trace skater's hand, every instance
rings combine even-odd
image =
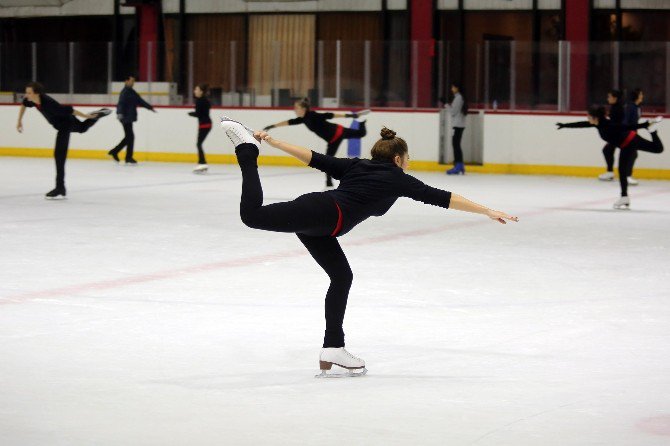
[[[499,211],[489,210],[491,211],[487,212],[487,216],[493,220],[497,221],[502,224],[506,224],[506,220],[515,221],[513,222],[518,222],[518,217],[514,217],[507,214],[503,212]]]
[[[17,131],[20,133],[24,132],[23,131],[23,126],[21,122],[19,122],[16,127]]]
[[[563,129],[565,125],[562,123],[556,123],[557,129],[558,130],[562,129],[562,127]]]
[[[254,137],[260,142],[264,141],[271,145],[276,141],[265,131],[257,131],[255,132],[254,133]]]

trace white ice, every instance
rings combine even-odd
[[[147,163],[131,168],[101,161],[68,160],[67,171],[68,200],[57,202],[44,201],[43,194],[53,186],[54,167],[51,159],[0,158],[0,444],[4,446],[49,445],[544,445],[670,445],[670,182],[641,180],[631,191],[632,211],[611,210],[619,185],[586,178],[478,175],[451,178],[439,173],[413,173],[423,181],[519,216],[519,224],[499,225],[483,217],[400,199],[385,217],[369,219],[340,240],[355,273],[345,323],[347,348],[367,361],[368,375],[359,379],[315,380],[324,325],[322,307],[328,279],[293,235],[252,230],[242,225],[238,213],[240,175],[236,165],[212,165],[208,175],[192,175],[192,165]],[[322,188],[323,174],[304,168],[261,167],[268,204]]]

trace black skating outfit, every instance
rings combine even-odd
[[[358,224],[372,216],[380,216],[386,213],[399,197],[406,197],[432,205],[449,208],[452,193],[426,185],[408,174],[391,162],[374,160],[338,158],[313,152],[310,167],[318,169],[341,181],[338,188],[330,191],[309,193],[288,202],[276,203],[263,206],[263,193],[257,166],[258,148],[252,144],[245,143],[236,147],[236,153],[243,177],[240,210],[241,220],[249,227],[278,232],[295,233],[316,261],[328,275],[331,281],[326,295],[325,306],[326,327],[323,347],[344,347],[343,321],[349,292],[353,278],[352,271],[336,237],[346,234]]]
[[[292,125],[305,124],[309,130],[313,132],[328,143],[326,154],[334,157],[343,139],[362,138],[367,134],[365,122],[360,122],[360,129],[354,129],[346,128],[341,125],[329,122],[327,121],[334,118],[334,114],[329,112],[327,113],[320,113],[308,110],[302,118],[299,117],[288,120],[288,125]],[[327,182],[327,186],[332,186],[332,176],[326,173]]]
[[[211,130],[212,126],[210,115],[211,102],[204,96],[196,99],[195,107],[195,111],[189,113],[189,116],[196,117],[198,118],[198,135],[197,140],[198,160],[198,164],[207,164],[205,154],[202,145],[205,139]]]
[[[610,106],[609,115],[609,119],[612,124],[620,124],[623,122],[625,114],[624,112],[624,108],[620,101]],[[608,172],[613,172],[614,160],[614,155],[616,148],[613,144],[607,143],[602,150],[603,155],[606,161],[607,169]]]
[[[124,137],[117,146],[112,149],[108,153],[116,158],[121,150],[126,146],[126,154],[125,158],[126,162],[133,162],[134,146],[134,137],[133,124],[137,119],[137,107],[140,106],[152,111],[155,109],[148,103],[131,87],[125,86],[120,93],[117,105],[117,116],[123,127],[124,131]]]

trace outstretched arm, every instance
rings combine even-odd
[[[273,138],[265,131],[256,131],[253,136],[269,144],[271,146],[283,151],[288,154],[293,156],[308,165],[312,158],[312,151],[306,148],[290,144]]]
[[[17,131],[20,133],[22,133],[23,129],[22,123],[22,119],[26,109],[26,106],[22,104],[19,111],[17,126]]]
[[[564,123],[556,123],[558,131],[559,130],[563,128],[585,128],[594,127],[596,126],[592,124],[587,121],[578,121],[580,122]]]
[[[271,129],[278,127],[289,126],[287,125],[292,125],[289,119],[278,123],[269,125],[264,128],[263,129],[264,132],[266,132]]]
[[[517,222],[519,218],[511,216],[503,212],[490,209],[466,199],[459,195],[452,193],[449,208],[457,210],[485,215],[490,218],[503,224],[506,224],[506,220]]]

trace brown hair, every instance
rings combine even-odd
[[[204,97],[205,96],[207,95],[209,91],[209,87],[207,83],[201,83],[196,85],[202,92]]]
[[[394,161],[396,155],[402,157],[408,153],[408,146],[404,139],[396,136],[396,132],[385,127],[383,127],[380,132],[381,139],[375,143],[371,151],[372,160],[389,161]]]
[[[300,107],[304,109],[309,110],[311,106],[309,98],[305,97],[295,101],[295,104],[300,106]]]
[[[26,86],[26,88],[31,88],[35,94],[42,94],[44,91],[44,87],[41,83],[34,81],[33,82],[29,82]]]

